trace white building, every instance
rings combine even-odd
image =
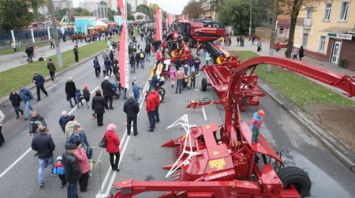
[[[68,9],[72,9],[73,7],[73,0],[52,0],[55,10],[66,9],[66,8]]]

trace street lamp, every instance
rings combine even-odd
[[[253,0],[249,0],[250,7],[250,11],[249,26],[249,38],[251,36],[252,32],[252,8]]]

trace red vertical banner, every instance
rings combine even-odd
[[[157,8],[156,11],[156,21],[155,19],[156,23],[156,37],[155,39],[159,41],[160,40],[162,40],[162,25],[161,16],[161,12],[159,8]]]
[[[118,54],[119,62],[120,82],[121,86],[125,88],[129,89],[129,73],[128,54],[128,48],[127,23],[126,18],[127,20],[126,11],[126,7],[124,1],[126,0],[117,0],[117,4],[119,8],[120,12],[122,16],[122,26],[120,40],[120,44]]]

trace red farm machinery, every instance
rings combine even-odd
[[[121,198],[132,197],[138,194],[150,191],[166,192],[160,198],[205,198],[209,197],[224,198],[292,198],[305,197],[310,195],[311,183],[309,176],[305,171],[297,167],[286,167],[281,158],[266,141],[262,134],[259,135],[259,141],[253,143],[251,139],[252,133],[247,123],[241,120],[240,111],[247,105],[258,105],[260,97],[266,95],[257,88],[258,78],[254,73],[255,69],[258,65],[265,64],[281,67],[326,84],[344,90],[348,96],[355,96],[355,79],[349,76],[336,74],[321,68],[302,62],[284,58],[266,57],[253,58],[241,63],[237,57],[233,57],[211,42],[219,37],[223,33],[214,35],[210,32],[209,36],[206,40],[200,39],[201,42],[205,42],[205,49],[210,52],[214,61],[213,65],[207,65],[202,68],[207,77],[202,85],[207,86],[207,78],[220,99],[212,100],[189,101],[187,108],[195,108],[211,104],[223,104],[225,112],[225,124],[211,123],[207,125],[195,126],[188,125],[188,120],[184,115],[180,120],[179,124],[185,129],[186,134],[174,140],[169,140],[161,146],[175,148],[175,154],[178,158],[175,163],[163,167],[169,170],[168,175],[173,177],[174,181],[139,181],[129,180],[117,182],[113,185],[111,198]],[[202,27],[192,29],[192,24],[189,30],[190,38],[197,40],[202,37],[194,35],[205,35],[207,30]]]

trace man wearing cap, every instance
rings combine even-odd
[[[123,109],[127,116],[127,135],[130,135],[131,133],[131,125],[133,121],[133,125],[134,135],[135,136],[138,134],[137,129],[137,116],[140,110],[139,105],[133,97],[134,96],[130,95],[124,104],[124,108]]]
[[[62,115],[59,120],[59,124],[63,132],[65,132],[65,127],[69,120],[69,115],[68,117],[67,111],[62,111]]]
[[[70,198],[78,198],[78,183],[81,173],[80,168],[76,159],[74,155],[75,150],[77,147],[76,145],[69,143],[68,142],[65,146],[66,151],[63,155],[63,162],[65,169],[65,173],[66,181],[68,182],[67,189],[67,197]]]
[[[31,146],[33,150],[37,152],[37,156],[39,160],[38,177],[38,183],[40,188],[44,188],[44,180],[45,168],[49,165],[51,171],[53,168],[53,162],[54,164],[53,156],[53,152],[55,148],[55,145],[51,137],[48,133],[48,130],[46,126],[42,125],[41,124],[38,128],[39,133],[33,138]]]
[[[259,136],[261,126],[264,120],[265,113],[261,108],[259,111],[254,113],[250,125],[251,130],[252,128],[252,143],[258,142],[258,134]]]
[[[109,80],[109,77],[107,76],[105,76],[104,80],[101,84],[101,86],[104,98],[106,103],[108,103],[109,108],[112,109],[113,109],[112,105],[113,101],[113,97],[115,93],[113,89],[113,85],[112,84]]]

